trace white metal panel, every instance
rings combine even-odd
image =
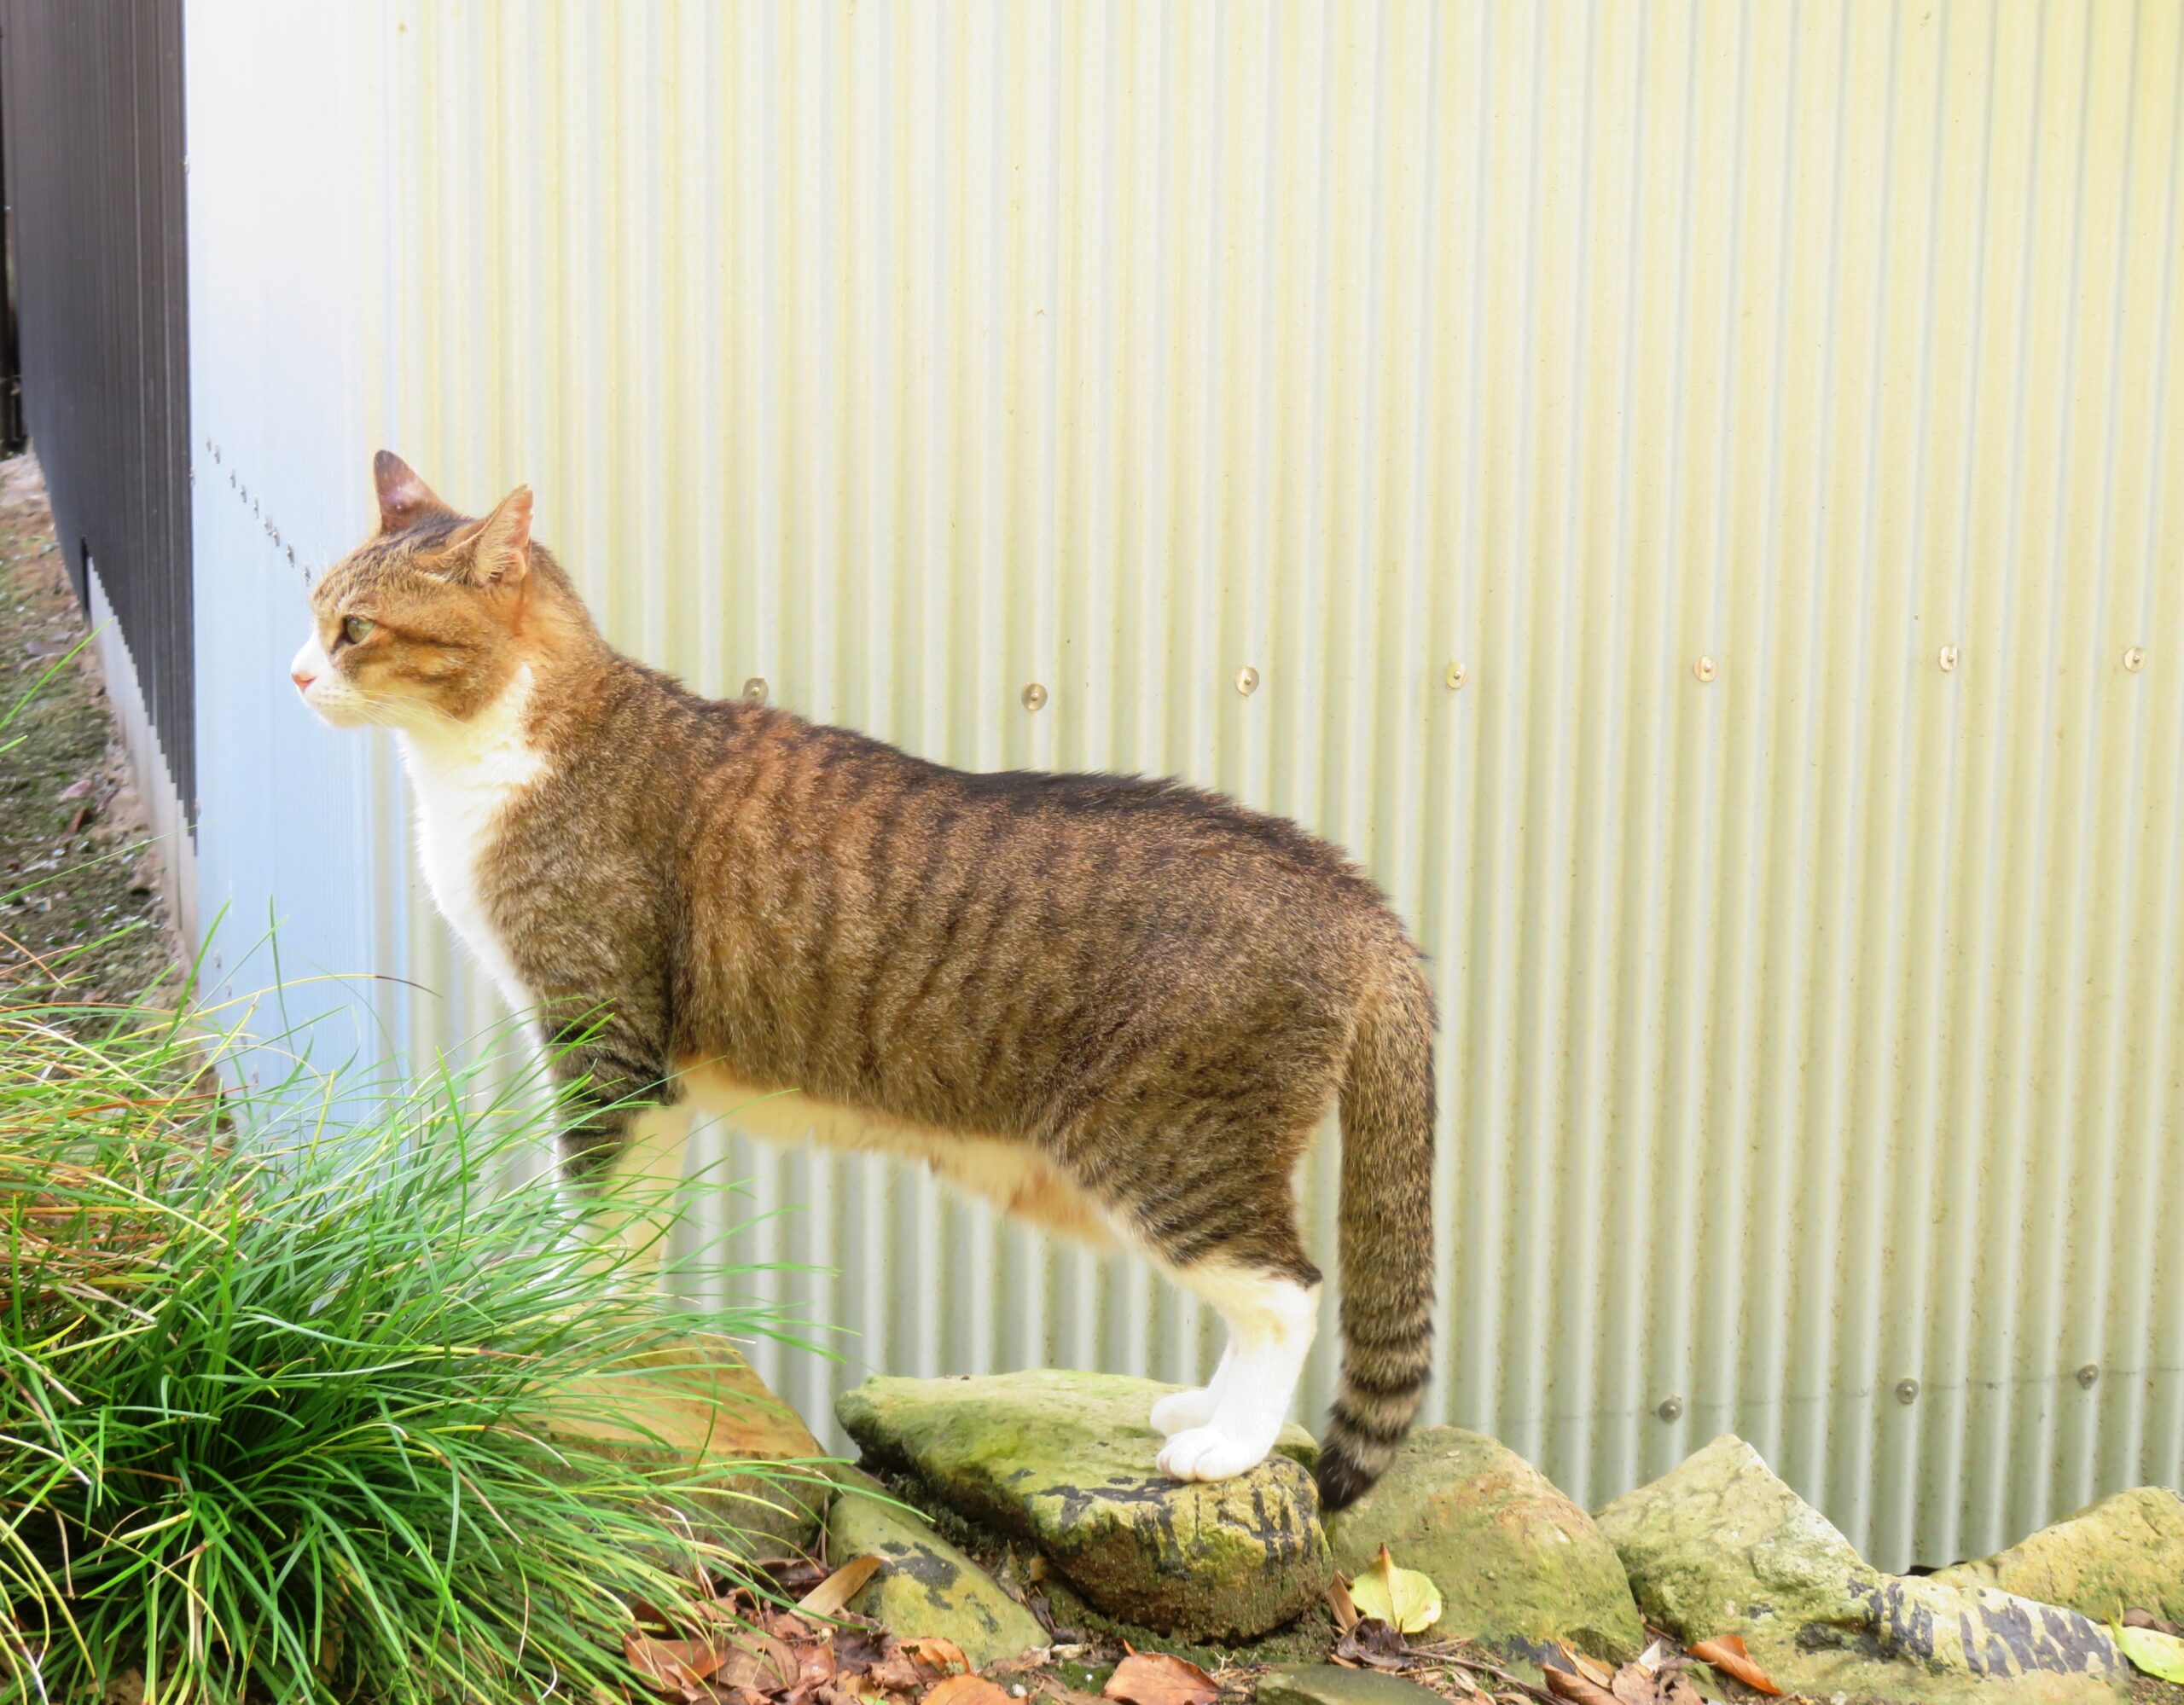
[[[365,455],[383,439],[473,505],[531,480],[543,528],[623,645],[720,693],[760,676],[781,700],[955,763],[1173,770],[1301,820],[1366,858],[1432,951],[1442,996],[1443,1333],[1432,1412],[1495,1431],[1596,1503],[1734,1428],[1887,1564],[1976,1552],[2113,1485],[2184,1476],[2184,1259],[2160,1231],[2183,1157],[2184,482],[2176,478],[2184,16],[2165,3],[1250,4],[352,4],[321,10],[195,0],[189,12],[205,902],[285,918],[284,948],[328,968],[401,973],[370,1009],[419,1055],[489,1026],[491,999],[415,896],[387,757],[303,723],[282,680],[310,569],[363,530]],[[1142,1272],[1058,1250],[884,1163],[735,1149],[759,1209],[738,1252],[816,1269],[779,1280],[857,1337],[839,1367],[784,1357],[769,1368],[809,1412],[868,1367],[957,1372],[1049,1360],[1194,1375],[1209,1359],[1207,1323]],[[1332,1156],[1307,1180],[1320,1246],[1332,1248]]]

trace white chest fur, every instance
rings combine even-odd
[[[528,666],[520,670],[501,698],[466,722],[400,734],[400,742],[417,809],[417,844],[420,863],[436,906],[466,947],[491,976],[513,1009],[521,1012],[532,999],[486,915],[478,879],[479,861],[491,849],[507,809],[546,769],[544,757],[528,743],[525,713],[532,685]]]

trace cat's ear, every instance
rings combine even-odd
[[[389,450],[382,449],[374,457],[373,471],[382,534],[401,531],[429,514],[452,513],[407,463]]]
[[[473,585],[514,585],[529,572],[533,496],[530,487],[522,484],[509,493],[490,515],[462,529],[451,538],[440,560],[449,577]]]

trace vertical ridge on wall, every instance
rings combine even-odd
[[[189,8],[193,318],[199,577],[206,903],[292,917],[316,964],[414,978],[376,1009],[417,1059],[485,1031],[498,1012],[413,887],[392,757],[293,723],[279,678],[304,587],[363,526],[363,458],[385,440],[473,508],[529,479],[542,527],[619,643],[716,694],[753,691],[953,763],[1174,772],[1297,819],[1352,850],[1383,883],[1429,954],[1443,1018],[1436,1173],[1443,1322],[1430,1413],[1496,1432],[1593,1505],[1735,1430],[1885,1565],[1976,1554],[2112,1486],[2184,1474],[2184,1268],[2157,1201],[2183,1157],[2184,483],[2177,481],[2179,180],[2184,180],[2184,14],[2152,0],[1597,3],[746,4],[400,10],[377,0],[270,29],[234,0]],[[763,1367],[808,1414],[869,1367],[936,1374],[1058,1360],[1197,1377],[1219,1325],[1140,1267],[1055,1247],[886,1161],[771,1151],[712,1132],[697,1157],[750,1183],[712,1227],[782,1296],[848,1330],[840,1364],[763,1348]],[[1304,1172],[1308,1230],[1332,1252],[1337,1157],[1331,1129]],[[288,774],[340,852],[272,813],[261,777]],[[301,561],[273,563],[251,531],[275,512]],[[1331,1333],[1307,1369],[1308,1420],[1331,1389]]]

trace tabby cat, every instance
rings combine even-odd
[[[419,859],[438,907],[517,1010],[534,1012],[578,1099],[564,1147],[566,1170],[675,1166],[691,1111],[728,1112],[756,1134],[903,1154],[1030,1221],[1138,1251],[1222,1316],[1228,1346],[1210,1383],[1156,1404],[1159,1469],[1181,1480],[1221,1480],[1261,1463],[1283,1424],[1316,1325],[1321,1275],[1300,1241],[1292,1174],[1328,1107],[1339,1101],[1342,1379],[1316,1470],[1324,1505],[1342,1507],[1376,1480],[1414,1418],[1430,1367],[1435,1003],[1416,948],[1377,889],[1343,854],[1292,825],[1175,782],[1100,774],[960,772],[761,703],[709,701],[609,646],[551,554],[531,539],[531,493],[520,487],[482,519],[456,514],[399,458],[381,451],[375,463],[380,531],[320,579],[292,680],[324,721],[393,730],[416,798]]]

